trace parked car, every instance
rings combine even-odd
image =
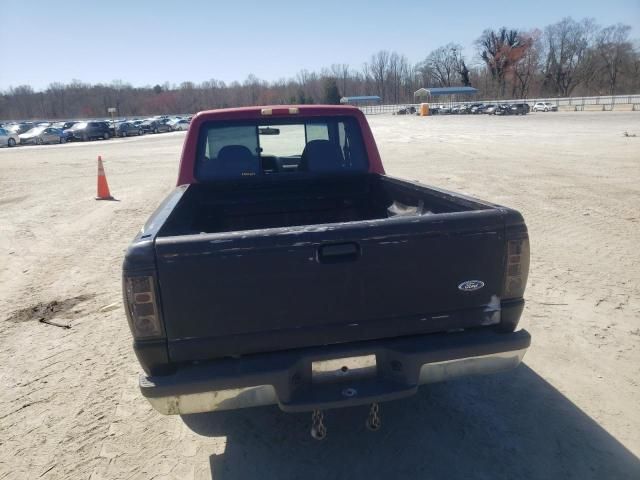
[[[485,104],[480,103],[476,103],[471,105],[470,104],[469,113],[473,114],[477,114],[482,113],[482,112],[484,105]]]
[[[155,409],[164,414],[184,414],[274,404],[286,411],[321,413],[323,409],[371,404],[369,421],[379,402],[415,394],[419,385],[473,374],[490,373],[518,366],[531,341],[526,330],[515,331],[522,312],[529,265],[529,240],[523,218],[518,211],[440,189],[386,175],[365,114],[353,106],[250,107],[198,113],[185,137],[176,189],[169,195],[130,244],[123,262],[123,291],[125,310],[133,338],[133,347],[145,374],[140,377],[139,389]],[[294,145],[289,140],[291,131],[303,141]]]
[[[8,130],[5,128],[0,128],[0,148],[5,146],[9,147],[13,147],[20,143],[20,139],[18,134]]]
[[[501,104],[497,105],[493,112],[494,115],[508,115],[512,114],[512,112],[509,104]]]
[[[174,125],[175,119],[173,118],[163,118],[165,119],[160,119],[159,122],[168,126],[169,127],[169,131],[173,131],[174,129]]]
[[[510,105],[511,114],[516,115],[525,115],[529,113],[530,109],[529,105],[526,103],[516,103]]]
[[[74,125],[80,122],[74,121],[67,121],[65,122],[57,122],[52,125],[55,129],[56,128],[63,130],[63,131],[69,129]]]
[[[415,114],[416,112],[416,108],[412,106],[407,106],[400,109],[395,113],[398,115],[402,115]]]
[[[87,122],[78,122],[69,129],[64,131],[67,140],[77,140],[86,141],[101,138],[105,140],[109,139],[111,135],[110,129],[106,122],[102,121],[91,121]]]
[[[130,122],[123,122],[118,124],[116,130],[117,136],[121,137],[125,137],[133,135],[142,135],[143,131],[141,127],[137,126]]]
[[[172,130],[169,124],[160,120],[147,120],[139,124],[144,133],[158,133],[169,132]]]
[[[483,113],[488,114],[494,114],[495,112],[498,107],[498,105],[494,104],[487,104],[483,110]]]
[[[181,119],[171,125],[173,126],[173,130],[181,131],[186,130],[188,130],[190,122],[185,119]]]
[[[50,127],[38,126],[24,133],[19,136],[21,145],[28,144],[39,144],[37,145],[52,143],[63,143],[67,140],[62,130],[56,128]]]
[[[9,132],[10,131],[19,135],[28,131],[37,126],[35,123],[31,122],[21,122],[23,123],[18,123],[11,125],[6,128]]]
[[[540,111],[544,112],[553,111],[557,111],[558,109],[557,105],[555,105],[549,102],[539,102],[535,103],[532,109],[535,113]]]

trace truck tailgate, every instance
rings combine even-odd
[[[501,209],[488,209],[435,215],[397,217],[379,220],[312,226],[157,238],[155,247],[161,299],[170,357],[175,362],[430,332],[498,323],[505,255],[504,222]],[[459,286],[469,280],[479,280],[468,289]]]

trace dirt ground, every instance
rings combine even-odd
[[[413,398],[382,405],[383,430],[374,434],[365,430],[366,407],[330,411],[327,416],[328,439],[320,444],[309,437],[309,415],[283,414],[276,406],[182,417],[166,417],[154,412],[137,391],[137,366],[121,302],[120,270],[123,253],[131,238],[175,183],[183,133],[77,144],[0,149],[0,479],[191,479],[386,478],[463,479],[640,478],[640,150],[640,112],[558,113],[503,118],[482,116],[414,117],[379,116],[370,118],[388,172],[516,208],[522,212],[530,229],[532,260],[526,309],[521,326],[529,330],[534,340],[522,366],[513,372],[428,386]],[[96,155],[103,155],[109,183],[117,202],[95,202]]]

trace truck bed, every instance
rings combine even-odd
[[[432,188],[381,175],[371,174],[350,177],[253,184],[196,184],[180,188],[157,215],[167,218],[149,220],[158,230],[155,241],[156,265],[170,360],[191,361],[262,352],[470,328],[499,323],[505,251],[505,209]],[[481,280],[485,286],[476,292],[462,291],[457,286],[468,280]]]
[[[359,175],[340,178],[321,179],[251,184],[224,183],[215,185],[207,184],[196,184],[189,187],[160,232],[160,237],[208,233],[215,233],[286,227],[294,227],[374,220],[403,216],[418,216],[486,209],[486,205],[470,202],[408,182],[395,180],[389,177],[374,175]]]

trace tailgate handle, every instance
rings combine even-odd
[[[345,243],[328,245],[323,245],[318,248],[317,259],[320,263],[335,263],[356,260],[360,254],[360,248],[358,244],[354,242]]]

